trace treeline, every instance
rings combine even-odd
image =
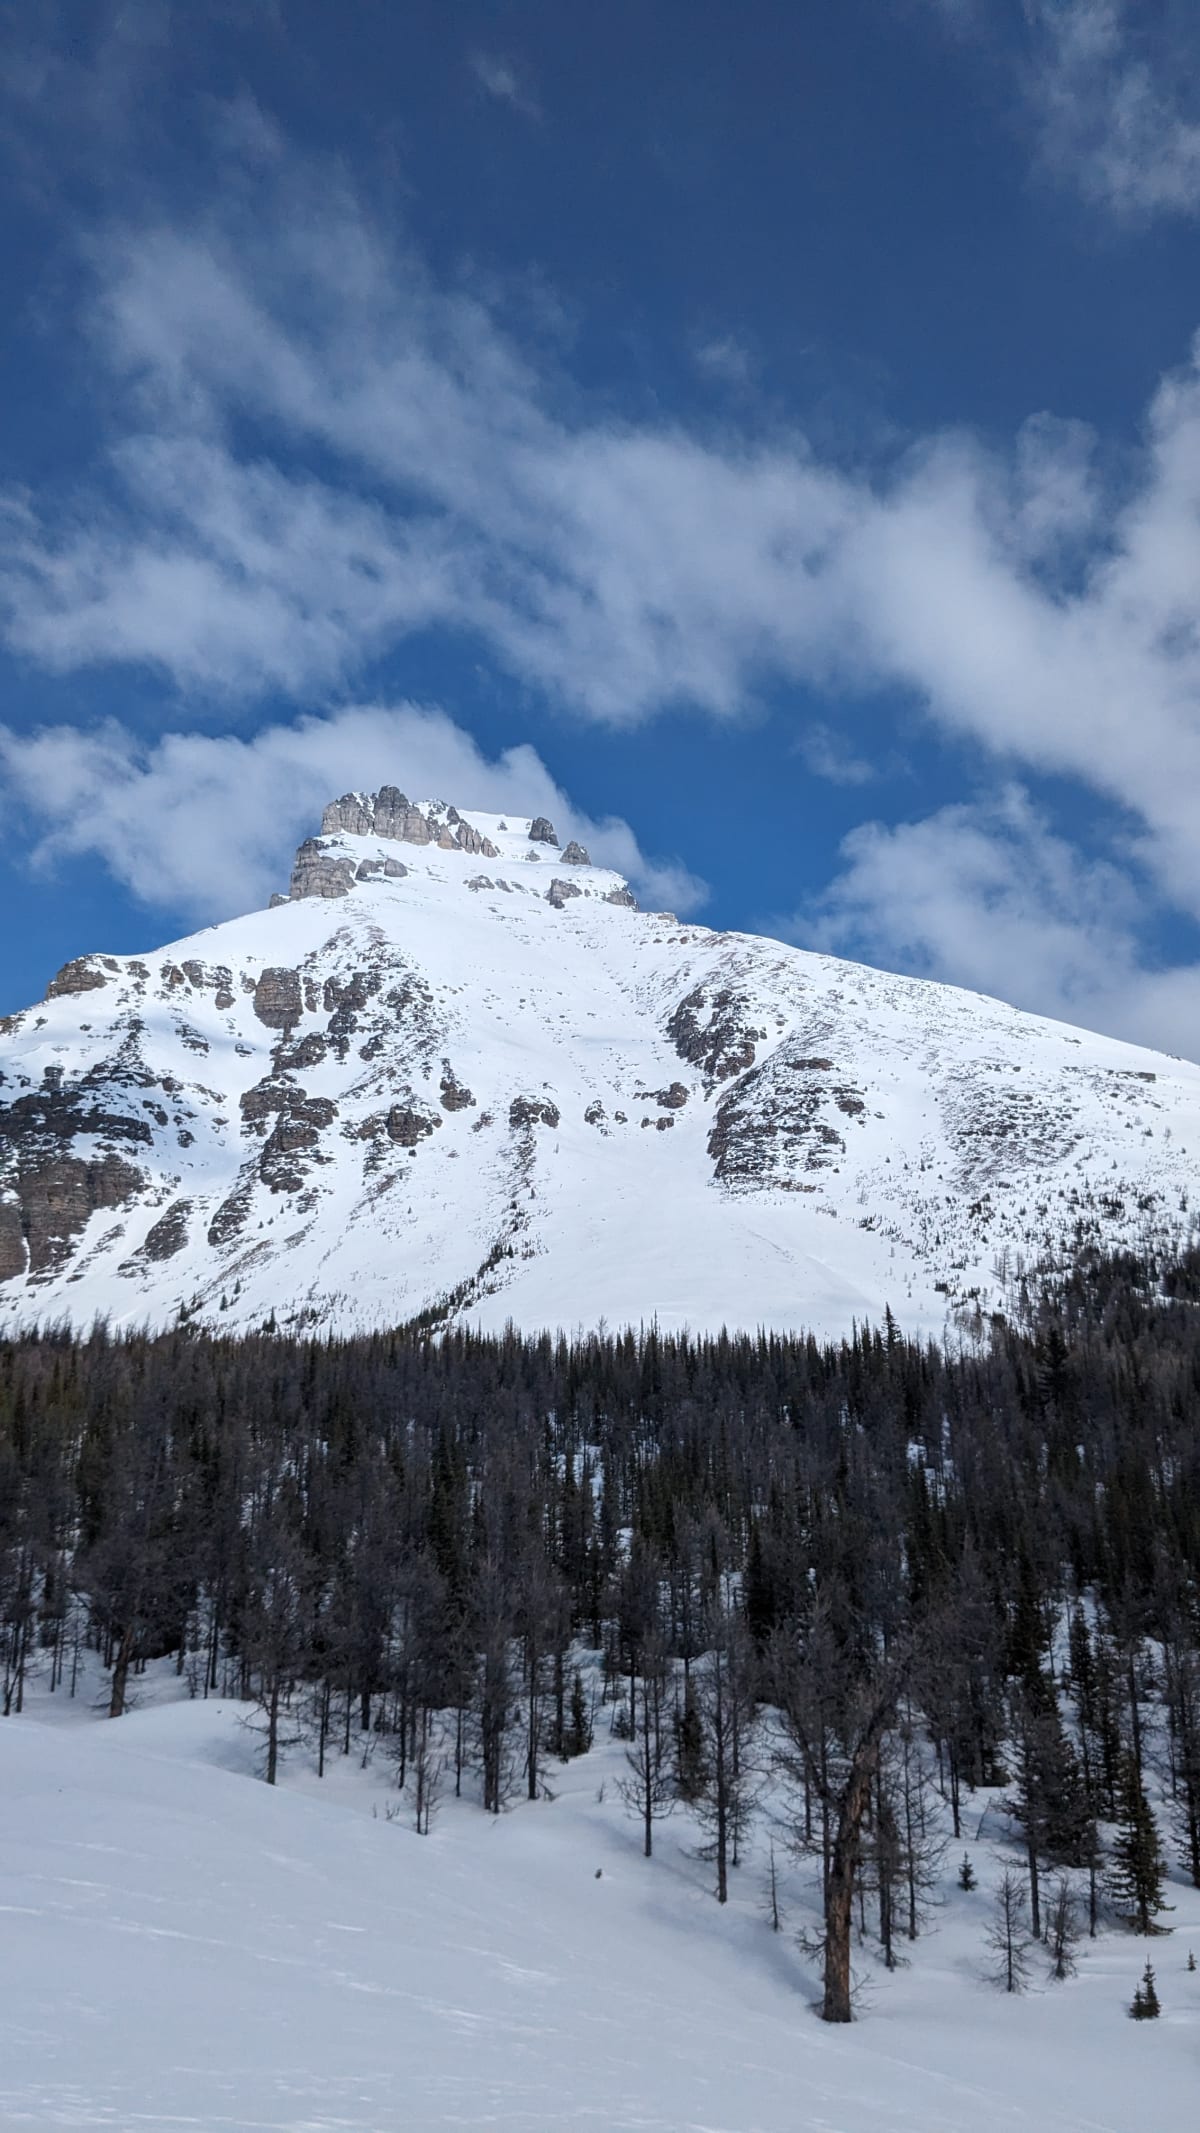
[[[604,1690],[628,1744],[627,1794],[651,1852],[656,1818],[682,1795],[700,1812],[722,1897],[742,1840],[768,1711],[775,1761],[794,1784],[794,1835],[820,1862],[827,2017],[849,2020],[851,1929],[871,1912],[886,1957],[920,1929],[934,1843],[924,1790],[932,1776],[957,1839],[971,1789],[1003,1783],[1026,1851],[1030,1927],[1069,1963],[1068,1882],[1084,1892],[1091,1929],[1107,1904],[1148,1932],[1161,1902],[1164,1866],[1148,1783],[1170,1800],[1180,1861],[1200,1888],[1200,1252],[1166,1268],[1135,1258],[1090,1261],[962,1353],[902,1339],[891,1319],[837,1346],[784,1337],[524,1339],[406,1333],[332,1342],[217,1338],[185,1328],[157,1338],[45,1333],[0,1344],[0,1615],[4,1712],[20,1711],[33,1665],[69,1694],[85,1647],[102,1655],[112,1716],[126,1709],[139,1669],[170,1654],[195,1693],[247,1696],[261,1703],[268,1779],[300,1711],[323,1761],[366,1735],[385,1740],[426,1829],[441,1784],[475,1787],[488,1810],[543,1787],[548,1760],[586,1749],[596,1713],[577,1660],[583,1647],[601,1653]]]

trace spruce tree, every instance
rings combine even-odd
[[[1151,1963],[1147,1961],[1141,1982],[1136,1988],[1130,2010],[1133,2020],[1157,2019],[1161,2012],[1161,2004],[1157,1994],[1155,1976]]]
[[[1155,1932],[1154,1914],[1163,1908],[1163,1888],[1166,1866],[1159,1843],[1158,1828],[1133,1755],[1127,1754],[1122,1763],[1119,1790],[1119,1827],[1114,1840],[1108,1887],[1119,1910],[1129,1918],[1136,1933],[1149,1935]]]

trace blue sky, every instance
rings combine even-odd
[[[1200,1054],[1200,275],[1200,20],[1172,0],[611,1],[605,6],[304,0],[51,0],[0,9],[5,317],[0,484],[0,1012],[36,998],[56,965],[84,948],[139,949],[266,899],[329,793],[386,779],[458,802],[552,811],[633,876],[643,900],[963,984],[1171,1049]]]

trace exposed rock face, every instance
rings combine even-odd
[[[357,881],[363,881],[378,877],[393,880],[407,878],[409,870],[402,862],[389,858],[385,860],[364,860],[359,863],[355,877]]]
[[[287,1030],[299,1019],[303,1004],[299,971],[284,967],[272,967],[263,971],[255,986],[253,1005],[256,1016],[267,1028]]]
[[[510,1103],[509,1116],[510,1127],[516,1129],[529,1128],[540,1123],[552,1129],[559,1127],[560,1115],[556,1106],[550,1100],[518,1096]]]
[[[108,972],[115,972],[119,967],[113,959],[107,958],[108,971],[95,967],[99,958],[85,956],[66,962],[46,988],[45,998],[49,1000],[57,997],[75,994],[103,987],[111,982]]]
[[[236,1240],[245,1224],[251,1206],[256,1173],[248,1171],[218,1208],[207,1230],[207,1241],[210,1247],[216,1249]]]
[[[326,805],[323,811],[321,835],[330,835],[342,832],[352,835],[369,835],[374,830],[374,797],[349,794]]]
[[[22,1170],[17,1183],[17,1211],[15,1223],[10,1202],[5,1203],[6,1216],[0,1236],[0,1261],[8,1265],[10,1274],[26,1270],[33,1276],[53,1270],[69,1257],[74,1240],[96,1210],[126,1205],[147,1183],[141,1172],[112,1152],[89,1160],[66,1154],[45,1158]],[[27,1255],[17,1260],[17,1235],[23,1240]]]
[[[429,818],[395,786],[384,786],[375,794],[347,794],[325,807],[322,820],[322,835],[344,834],[407,842],[421,847],[433,843],[446,850],[457,849],[484,857],[500,856],[493,844],[452,808],[444,810],[445,821]]]
[[[188,1224],[192,1203],[189,1199],[181,1199],[173,1203],[148,1231],[142,1246],[142,1256],[154,1261],[164,1261],[178,1253],[187,1242]]]
[[[0,1283],[25,1273],[27,1254],[20,1202],[16,1195],[0,1200]]]
[[[410,1105],[394,1105],[389,1112],[386,1121],[386,1128],[389,1138],[399,1146],[410,1148],[417,1146],[422,1139],[428,1138],[442,1122],[435,1115],[423,1112]]]
[[[786,1043],[759,1068],[743,1076],[718,1107],[708,1143],[716,1174],[726,1184],[794,1186],[797,1172],[815,1173],[835,1167],[846,1146],[841,1119],[861,1120],[867,1111],[861,1092],[825,1058],[801,1053]]]
[[[492,858],[499,856],[498,848],[472,825],[456,817],[457,823],[454,840],[459,849],[469,854]]]
[[[445,1064],[440,1085],[440,1100],[443,1108],[450,1112],[454,1112],[474,1106],[475,1100],[471,1090],[458,1082],[451,1067]]]
[[[308,897],[335,898],[349,894],[355,877],[355,867],[352,859],[331,854],[315,839],[307,839],[298,849],[293,867],[290,883],[290,897],[299,899]]]
[[[609,904],[637,911],[638,907],[637,901],[631,890],[626,886],[609,890],[603,900]]]
[[[539,816],[533,819],[530,826],[529,835],[531,842],[540,842],[557,848],[559,841],[553,826],[547,818]]]
[[[267,1136],[258,1163],[258,1173],[272,1192],[296,1192],[304,1182],[308,1166],[299,1159],[317,1149],[322,1131],[337,1118],[337,1105],[328,1098],[310,1097],[304,1088],[282,1077],[266,1079],[243,1093],[239,1108],[248,1131]]]
[[[766,1034],[754,1019],[752,1003],[731,988],[723,987],[711,991],[703,985],[696,987],[681,1000],[666,1024],[667,1033],[680,1057],[700,1069],[711,1084],[744,1072],[755,1064],[757,1042]]]
[[[575,883],[555,877],[546,893],[546,899],[553,908],[561,910],[569,899],[579,897],[582,892]]]
[[[563,863],[569,864],[590,866],[591,862],[587,848],[575,840],[571,840],[563,850],[561,856]]]
[[[653,1092],[653,1099],[662,1108],[670,1110],[679,1110],[688,1102],[688,1090],[684,1084],[674,1080],[667,1089]]]

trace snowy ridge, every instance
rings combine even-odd
[[[1017,1264],[1083,1236],[1117,1242],[1185,1228],[1200,1185],[1200,1068],[1019,1012],[980,996],[637,910],[625,883],[542,821],[470,814],[388,788],[331,802],[321,834],[300,847],[288,897],[142,957],[83,956],[59,973],[42,1004],[0,1023],[0,1322],[169,1323],[182,1311],[229,1330],[274,1322],[347,1331],[415,1319],[523,1325],[804,1326],[835,1335],[889,1305],[910,1331],[1002,1305]]]

